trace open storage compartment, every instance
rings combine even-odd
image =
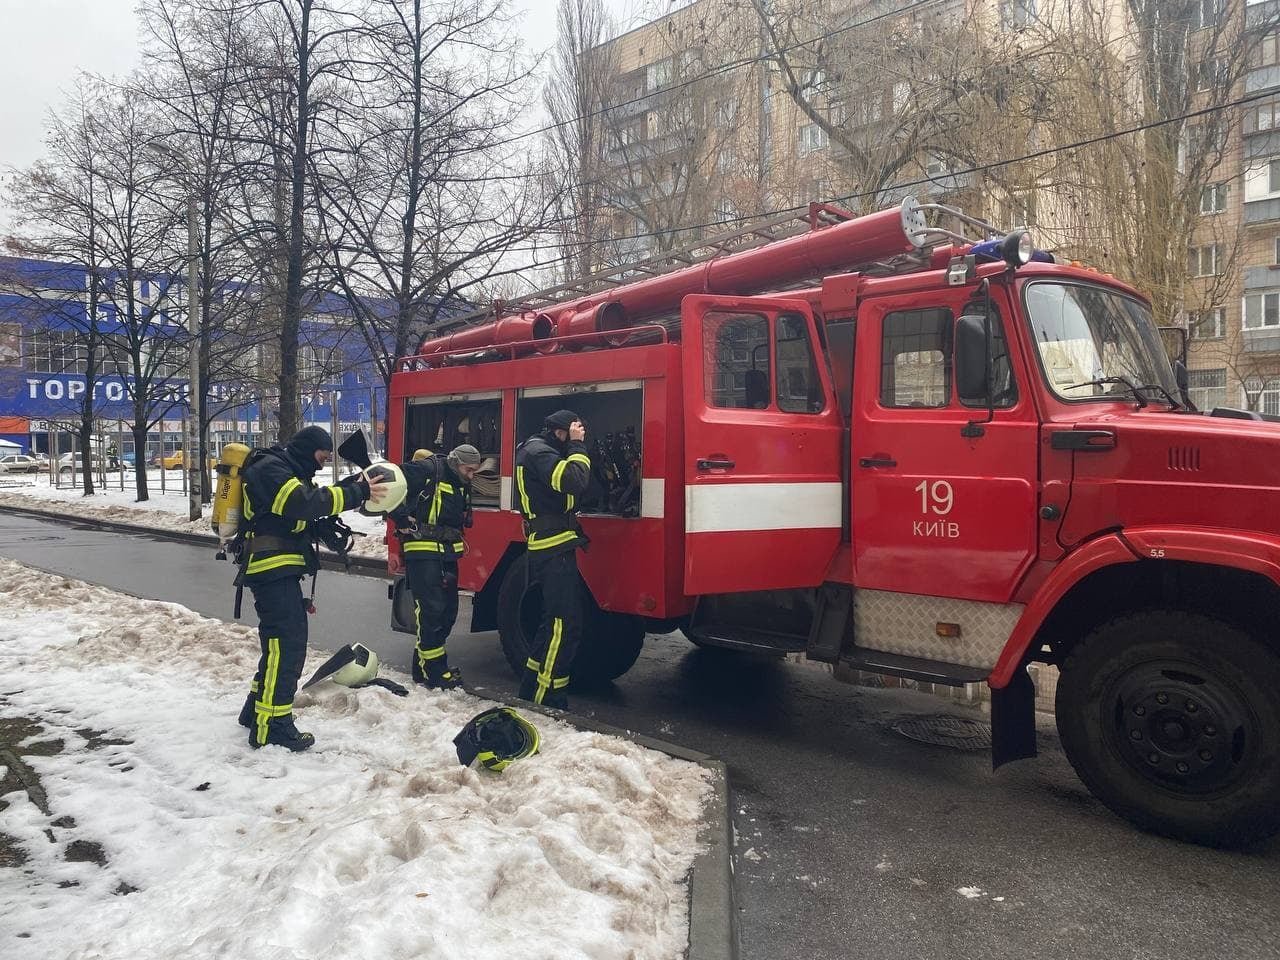
[[[493,392],[436,397],[416,397],[409,400],[406,411],[404,460],[409,460],[416,450],[423,449],[435,454],[445,455],[459,444],[470,443],[481,452],[482,464],[472,485],[472,501],[475,506],[498,508],[500,492],[502,403],[500,392]]]
[[[561,409],[570,409],[582,417],[586,430],[586,446],[592,462],[592,483],[580,502],[583,514],[635,517],[641,514],[641,439],[643,432],[643,388],[640,379],[564,386],[527,388],[519,392],[516,411],[517,437],[520,442],[542,431],[545,417]]]

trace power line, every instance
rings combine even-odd
[[[941,0],[914,0],[904,6],[815,35],[809,38],[777,49],[773,52],[728,62],[699,75],[625,101],[548,124],[491,144],[495,148],[511,144],[584,120],[606,115],[644,102],[751,65],[777,59],[787,53],[822,41],[846,32],[887,19],[899,17],[917,8],[937,3]]]
[[[1078,149],[1238,107],[1260,100],[1275,97],[1275,90],[1269,90],[1248,95],[1225,103],[1212,105],[1175,116],[1147,122],[1132,127],[1013,157],[993,161],[947,172],[944,177],[951,178],[989,171],[1017,163]],[[697,230],[742,224],[792,213],[798,214],[807,210],[808,204],[795,206],[703,223],[675,227],[670,230],[654,231],[604,239],[599,243],[608,243],[661,237],[668,233]],[[873,190],[868,190],[833,198],[828,202],[843,203],[892,193],[915,186],[935,184],[940,177],[925,177],[892,184]],[[549,266],[572,259],[575,255],[570,254],[536,264],[530,264],[531,268]],[[541,247],[512,248],[505,252],[525,252],[536,253]]]

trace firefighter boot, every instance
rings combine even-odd
[[[429,689],[449,690],[462,688],[463,683],[460,671],[456,668],[451,668],[441,659],[440,664],[443,670],[434,663],[429,665],[425,682]]]
[[[569,707],[566,691],[567,679],[562,679],[549,685],[540,681],[540,667],[535,668],[532,658],[527,665],[517,695],[519,699],[555,709],[567,711]]]
[[[255,705],[257,694],[252,692],[247,694],[245,702],[239,714],[238,719],[239,725],[247,729],[251,729],[255,723]]]
[[[271,718],[266,725],[266,736],[264,742],[259,742],[259,729],[257,725],[249,732],[249,744],[256,749],[266,745],[279,745],[293,752],[302,752],[314,745],[315,739],[312,734],[298,731],[290,714],[282,717]]]

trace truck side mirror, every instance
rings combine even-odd
[[[1185,366],[1187,361],[1188,353],[1188,331],[1182,327],[1168,326],[1160,326],[1158,330],[1167,356],[1172,366],[1180,362]]]
[[[986,399],[989,392],[988,369],[988,316],[967,314],[960,317],[956,325],[954,362],[957,393],[964,401],[973,402]]]

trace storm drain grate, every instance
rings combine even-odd
[[[991,747],[992,739],[990,725],[973,719],[946,715],[935,715],[905,718],[893,724],[893,730],[903,736],[916,741],[963,750],[986,750]]]

